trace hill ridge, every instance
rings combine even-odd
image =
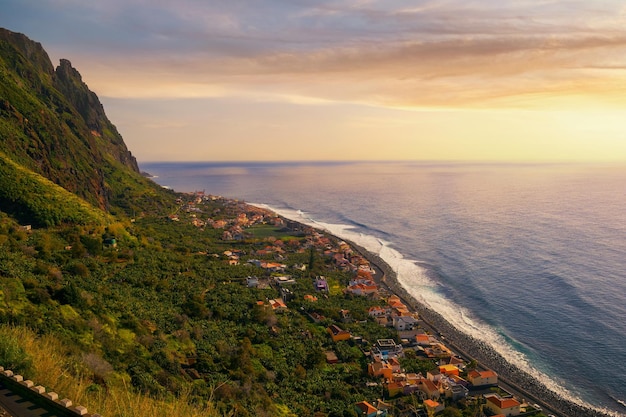
[[[96,94],[87,87],[81,76],[68,59],[61,59],[59,66],[55,69],[42,45],[29,39],[26,35],[0,28],[0,150],[13,162],[44,177],[100,209],[116,214],[130,214],[141,209],[135,201],[145,194],[156,195],[160,187],[147,179],[141,176],[136,159],[128,149],[122,137],[108,117]],[[23,198],[13,198],[5,194],[4,200],[0,200],[0,210],[10,205],[13,213],[31,211]],[[48,224],[48,219],[34,219],[33,223]],[[18,190],[22,195],[29,195],[30,189]]]

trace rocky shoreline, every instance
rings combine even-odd
[[[579,405],[561,397],[527,373],[510,363],[492,348],[485,343],[470,336],[460,331],[453,326],[438,313],[419,302],[407,292],[398,281],[396,272],[379,256],[352,242],[348,243],[369,261],[378,272],[376,277],[377,281],[391,292],[402,298],[405,303],[418,313],[420,317],[431,330],[443,336],[446,344],[460,355],[469,360],[474,359],[481,365],[497,372],[502,386],[517,395],[527,399],[531,402],[540,404],[545,412],[561,417],[611,417],[608,414]]]

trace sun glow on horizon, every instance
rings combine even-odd
[[[626,108],[626,9],[619,0],[607,0],[601,4],[544,2],[467,3],[462,1],[402,3],[375,0],[366,2],[342,1],[306,5],[269,1],[261,12],[253,3],[211,5],[188,0],[146,6],[143,2],[115,0],[99,4],[44,0],[35,7],[19,7],[18,0],[7,0],[0,8],[0,16],[10,17],[8,29],[21,31],[44,45],[55,59],[68,58],[104,103],[107,113],[139,160],[251,160],[432,159],[443,160],[626,160],[626,124],[620,121]]]

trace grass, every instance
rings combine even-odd
[[[100,359],[100,373],[104,368],[108,373],[103,386],[94,382],[94,370],[89,368],[95,368],[93,355],[84,356],[80,356],[69,347],[51,335],[37,335],[28,328],[6,325],[0,325],[0,339],[2,343],[18,341],[19,346],[29,363],[26,369],[29,374],[23,375],[25,379],[29,379],[51,391],[57,392],[60,398],[69,398],[77,405],[82,405],[92,412],[96,412],[110,417],[215,417],[222,416],[213,406],[211,400],[205,405],[194,404],[190,389],[184,390],[175,398],[156,398],[141,394],[128,385],[127,378],[107,369],[105,360]]]
[[[85,201],[44,177],[16,163],[5,154],[0,151],[0,201],[18,207],[18,211],[23,212],[22,217],[30,218],[33,223],[49,226],[53,226],[62,223],[93,224],[105,224],[111,222],[110,216]]]
[[[299,237],[293,235],[293,232],[288,231],[281,227],[266,224],[264,225],[256,225],[246,230],[246,232],[252,234],[254,238],[261,239],[272,237],[283,240],[299,239]]]

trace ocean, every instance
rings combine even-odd
[[[520,164],[415,162],[288,162],[266,163],[239,162],[227,163],[200,162],[196,163],[143,163],[140,167],[156,177],[155,182],[182,192],[197,190],[267,206],[285,217],[320,227],[380,255],[398,272],[398,280],[414,297],[442,315],[457,328],[484,341],[521,368],[567,399],[619,416],[626,416],[626,359],[626,164]]]

